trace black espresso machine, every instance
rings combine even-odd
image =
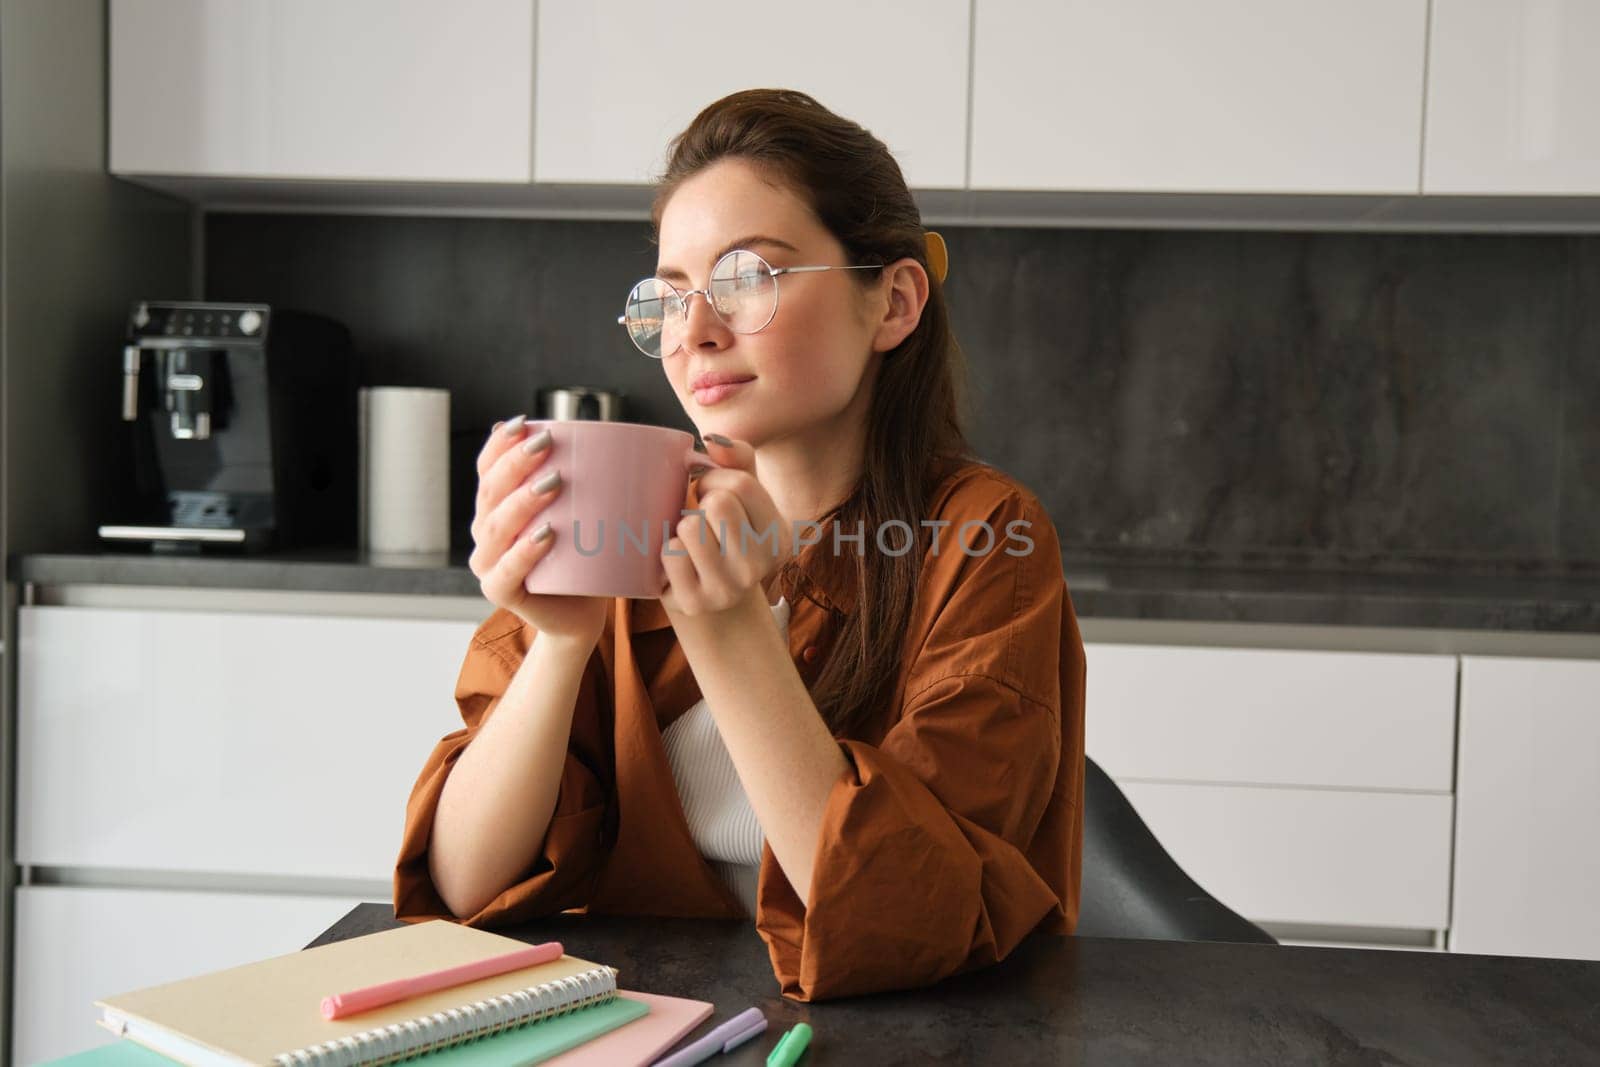
[[[353,547],[357,535],[356,387],[349,332],[327,317],[257,304],[144,301],[132,306],[122,356],[122,418],[127,430],[125,495],[111,506],[114,520],[98,529],[107,542],[144,543],[160,551],[194,551],[206,548],[254,551],[268,548]]]

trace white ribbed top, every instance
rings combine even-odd
[[[759,866],[765,838],[706,702],[702,699],[663,731],[663,742],[691,834],[701,853],[744,904],[749,915],[755,914]],[[771,608],[780,630],[786,638],[790,607],[783,597]]]

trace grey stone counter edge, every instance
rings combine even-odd
[[[1102,567],[1077,571],[1069,566],[1066,578],[1078,616],[1088,618],[1579,634],[1600,634],[1600,583],[1589,578],[1555,579],[1478,578],[1455,575],[1400,579],[1365,575],[1241,572],[1203,568]],[[47,585],[112,585],[469,597],[479,596],[478,584],[462,558],[379,562],[353,554],[246,557],[141,555],[132,553],[27,555],[10,559],[10,580]]]
[[[349,554],[346,558],[314,558],[194,556],[168,556],[110,553],[95,555],[30,555],[11,558],[8,569],[12,582],[48,585],[119,585],[313,592],[480,597],[478,582],[463,562],[417,562],[413,565],[382,565]]]
[[[1150,590],[1091,589],[1071,592],[1079,617],[1320,626],[1600,634],[1600,600],[1455,596],[1434,596],[1419,592],[1394,595],[1362,591],[1305,593],[1296,591]]]

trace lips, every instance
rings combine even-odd
[[[742,390],[745,385],[754,380],[753,377],[741,380],[726,381],[719,384],[709,384],[693,390],[693,396],[696,404],[702,407],[709,407],[720,403]]]
[[[690,390],[698,391],[718,386],[746,382],[754,379],[753,375],[724,372],[707,372],[694,377],[690,383]]]

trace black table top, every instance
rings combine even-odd
[[[770,1020],[767,1033],[710,1064],[719,1067],[761,1064],[782,1033],[796,1022],[808,1022],[816,1032],[803,1064],[1179,1063],[1368,1064],[1600,1064],[1600,962],[1462,955],[1422,952],[1035,936],[997,966],[950,979],[931,988],[807,1005],[779,997],[764,943],[748,921],[559,916],[500,932],[529,941],[561,940],[569,953],[618,968],[623,988],[709,1000],[717,1010],[693,1037],[754,1004]],[[306,947],[398,926],[389,904],[362,904]]]

